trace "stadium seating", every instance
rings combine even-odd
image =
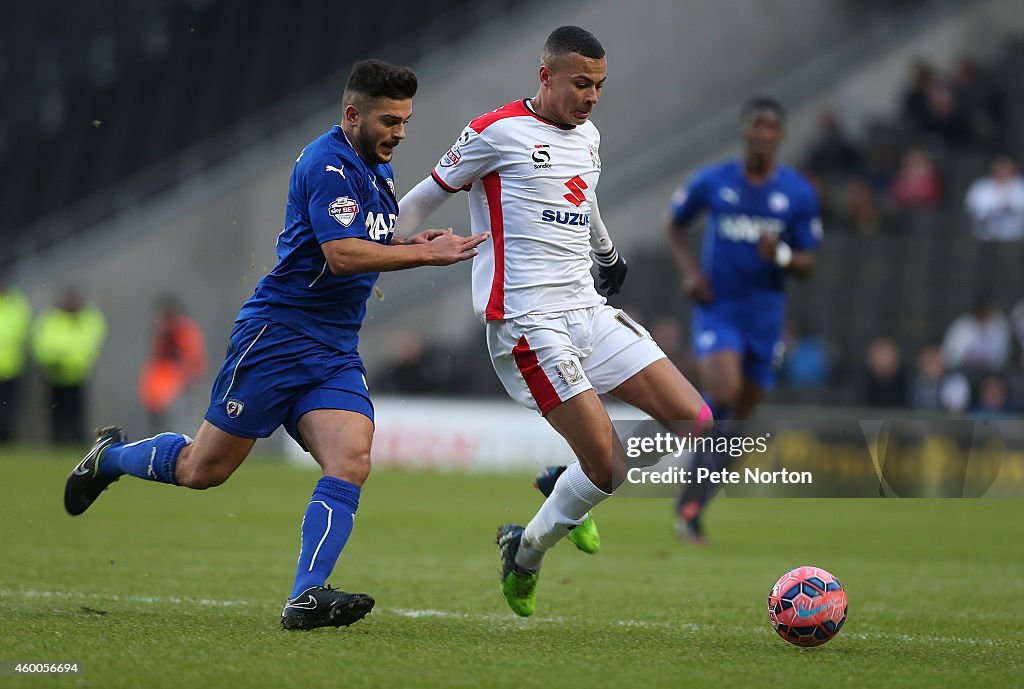
[[[526,1],[406,0],[378,4],[374,12],[346,11],[346,4],[323,0],[309,0],[299,3],[253,3],[240,0],[102,0],[85,4],[44,0],[15,4],[0,49],[0,92],[19,96],[5,99],[0,114],[0,199],[0,266],[11,260],[16,249],[14,231],[93,195],[93,203],[78,207],[49,239],[55,242],[108,216],[115,207],[142,199],[173,184],[197,166],[212,166],[239,150],[259,132],[230,129],[258,111],[261,127],[290,124],[309,109],[309,102],[289,105],[292,98],[312,99],[318,108],[336,103],[344,83],[322,83],[345,72],[352,61],[370,55],[410,64],[440,37],[451,43],[485,20],[514,10]],[[133,185],[128,199],[117,183],[162,163],[165,169]],[[196,153],[182,170],[165,168],[185,149]],[[265,116],[276,107],[276,117]]]

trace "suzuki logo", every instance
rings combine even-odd
[[[572,192],[563,196],[566,200],[578,207],[586,200],[583,190],[588,188],[587,184],[578,174],[565,183],[565,186]]]

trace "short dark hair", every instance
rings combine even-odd
[[[604,58],[606,53],[602,45],[592,33],[578,26],[560,26],[550,33],[545,42],[542,53],[542,64],[550,67],[559,60],[567,55],[575,53],[588,58],[597,59]]]
[[[343,106],[367,100],[382,98],[401,100],[413,98],[417,92],[418,82],[415,73],[409,68],[398,66],[376,59],[367,59],[355,63],[352,68],[348,77],[342,99]]]
[[[765,96],[754,96],[745,103],[741,111],[741,120],[744,120],[757,111],[766,109],[774,111],[778,116],[780,121],[784,123],[786,118],[786,114],[784,109],[780,102],[771,97]]]

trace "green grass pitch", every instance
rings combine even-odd
[[[383,471],[372,476],[363,493],[355,531],[331,582],[340,588],[373,593],[378,605],[368,618],[348,629],[284,632],[278,622],[297,556],[299,520],[318,474],[272,462],[252,461],[222,487],[202,493],[126,479],[113,486],[85,516],[71,519],[61,509],[64,478],[78,457],[68,454],[8,450],[0,453],[0,661],[77,661],[84,669],[79,677],[0,677],[0,687],[155,688],[236,687],[544,687],[956,687],[1018,687],[1024,668],[1024,500],[719,500],[708,513],[711,546],[693,549],[675,541],[665,500],[613,499],[596,512],[605,547],[599,555],[583,555],[565,541],[549,554],[541,577],[537,616],[522,621],[507,610],[499,592],[495,527],[503,521],[527,521],[541,501],[525,475],[478,475]],[[846,627],[835,640],[817,649],[798,649],[779,639],[767,623],[766,597],[777,576],[800,564],[816,564],[837,574],[851,603]]]

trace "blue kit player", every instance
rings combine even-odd
[[[267,437],[281,424],[313,457],[323,469],[301,523],[301,547],[294,584],[280,620],[285,630],[349,625],[370,613],[375,601],[367,594],[349,594],[325,585],[350,535],[363,484],[369,471],[374,414],[357,345],[367,301],[379,272],[429,265],[448,265],[472,258],[486,234],[465,238],[448,231],[427,230],[404,241],[391,243],[398,213],[391,160],[395,147],[404,139],[418,80],[413,72],[375,59],[354,64],[342,98],[343,121],[302,149],[291,176],[284,227],[277,240],[278,262],[243,306],[232,331],[227,356],[213,386],[210,405],[194,440],[183,434],[169,432],[128,444],[120,427],[103,428],[95,444],[67,478],[64,507],[72,515],[82,514],[110,484],[124,475],[201,490],[223,484],[247,457],[257,438]]]
[[[784,109],[775,100],[758,96],[744,105],[741,118],[742,159],[731,159],[702,169],[672,197],[667,229],[669,246],[683,277],[684,290],[693,301],[693,344],[698,361],[700,381],[716,422],[748,420],[767,389],[773,388],[776,367],[782,357],[785,302],[785,278],[788,273],[806,277],[813,273],[822,232],[816,195],[810,183],[791,167],[778,161],[778,150],[784,134]],[[698,542],[704,541],[700,517],[711,492],[692,489],[684,493],[678,506],[680,534]],[[684,231],[702,216],[707,216],[700,263],[689,252]],[[719,470],[730,459],[724,456],[704,457],[699,460],[714,463]]]

